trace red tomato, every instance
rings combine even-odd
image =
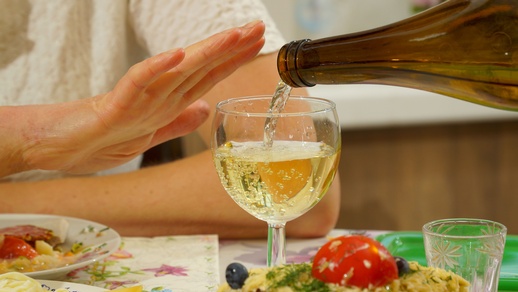
[[[357,235],[342,236],[332,239],[321,247],[314,258],[312,268],[312,276],[320,280],[329,283],[333,283],[344,286],[354,286],[362,288],[377,287],[386,285],[398,278],[398,271],[396,263],[393,257],[384,246],[375,240],[365,236]]]
[[[2,246],[0,248],[0,259],[12,259],[17,258],[21,256],[31,259],[38,255],[37,251],[33,247],[23,240],[15,237],[9,236],[5,236],[3,242]]]

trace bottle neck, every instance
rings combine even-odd
[[[442,62],[446,61],[458,62],[464,57],[458,55],[445,59],[441,55],[441,51],[448,53],[443,47],[451,43],[451,28],[447,28],[444,23],[454,21],[458,22],[459,17],[470,7],[482,6],[494,0],[450,0],[428,11],[398,22],[366,31],[333,36],[314,40],[305,39],[293,41],[284,45],[279,51],[277,59],[278,72],[282,80],[292,87],[309,87],[319,84],[346,84],[376,80],[383,77],[371,72],[392,63],[398,66],[405,61],[426,63],[434,61],[430,57],[438,58]],[[468,36],[471,40],[476,36]],[[448,50],[455,52],[456,48]]]
[[[315,85],[315,84],[305,81],[299,73],[297,63],[297,54],[300,48],[306,43],[310,41],[309,39],[302,39],[304,40],[293,41],[284,45],[280,50],[278,54],[277,64],[278,66],[278,71],[282,80],[287,84],[292,87],[311,87]]]

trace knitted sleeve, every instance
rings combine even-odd
[[[153,1],[139,0],[130,0],[129,15],[130,24],[133,28],[138,42],[152,55],[177,47],[184,47],[201,40],[211,35],[229,28],[243,25],[254,20],[263,20],[266,25],[265,37],[266,41],[261,53],[269,53],[277,51],[285,42],[263,3],[259,0],[157,0]]]

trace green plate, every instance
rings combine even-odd
[[[423,266],[427,265],[424,247],[423,237],[421,232],[394,232],[380,235],[376,239],[380,242],[395,256],[400,256],[411,261],[416,261]],[[508,235],[506,238],[506,242],[500,275],[499,286],[499,291],[518,291],[518,236]]]

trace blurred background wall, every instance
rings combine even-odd
[[[283,34],[288,41],[307,38],[311,39],[365,30],[387,24],[410,16],[413,12],[413,7],[412,0],[295,0],[262,0],[265,4]]]

